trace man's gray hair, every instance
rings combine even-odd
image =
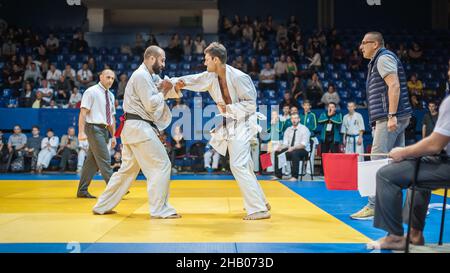
[[[217,42],[214,42],[210,44],[204,51],[205,54],[209,54],[212,57],[218,57],[220,61],[224,64],[226,64],[227,60],[227,51],[225,47],[221,44]]]

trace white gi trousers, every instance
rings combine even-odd
[[[356,153],[360,154],[364,153],[364,144],[358,145],[357,142],[359,136],[346,136],[346,140],[345,153],[347,154]],[[359,162],[364,161],[364,156],[358,156],[358,160]]]
[[[132,144],[123,144],[122,159],[122,163],[120,169],[113,174],[105,190],[94,207],[94,211],[102,214],[115,208],[129,189],[131,185],[135,180],[140,170],[142,170],[147,180],[147,189],[149,201],[150,215],[157,217],[166,217],[176,213],[175,209],[169,205],[168,200],[170,182],[171,164],[165,148],[157,136],[153,131],[150,139],[140,142]]]
[[[230,169],[240,188],[244,201],[244,206],[248,215],[258,212],[267,211],[266,205],[267,201],[261,186],[257,179],[253,169],[254,165],[251,155],[250,141],[245,139],[242,135],[249,133],[244,124],[241,124],[239,131],[237,128],[236,132],[240,132],[237,136],[231,139],[227,140],[227,146],[230,158]]]
[[[56,154],[56,151],[53,149],[44,149],[39,152],[37,162],[37,166],[42,165],[44,169],[48,167],[51,160]]]
[[[219,169],[218,168],[220,158],[220,154],[216,151],[213,149],[211,149],[204,153],[204,164],[205,168]],[[212,160],[212,164],[211,162]]]

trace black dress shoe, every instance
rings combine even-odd
[[[95,199],[96,197],[88,193],[84,194],[77,194],[77,197],[80,198],[86,198]]]

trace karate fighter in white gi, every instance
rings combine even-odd
[[[151,217],[159,219],[178,218],[182,217],[168,203],[171,163],[164,147],[158,137],[158,130],[164,129],[170,124],[172,116],[169,108],[165,102],[169,92],[175,92],[172,83],[167,80],[163,81],[152,74],[159,74],[165,65],[165,51],[156,46],[151,46],[144,52],[144,62],[131,76],[126,86],[124,96],[123,109],[127,116],[120,136],[123,144],[122,159],[122,164],[119,170],[113,174],[106,188],[93,209],[93,214],[105,214],[114,213],[113,208],[115,208],[126,193],[141,169],[147,179],[147,188]]]
[[[225,121],[223,126],[216,127],[211,133],[210,145],[224,157],[228,148],[230,159],[230,167],[243,195],[244,203],[247,214],[244,220],[270,219],[270,206],[258,181],[253,170],[253,164],[251,156],[250,141],[261,129],[256,120],[266,118],[261,114],[256,112],[256,103],[257,93],[250,76],[226,64],[227,54],[226,49],[221,43],[213,42],[205,50],[205,65],[208,70],[202,73],[175,78],[171,78],[172,83],[176,82],[176,90],[178,91],[182,88],[193,91],[209,91]]]
[[[345,153],[349,154],[354,153],[363,154],[364,152],[363,136],[365,129],[364,121],[362,115],[356,111],[356,106],[355,102],[348,102],[347,108],[349,113],[344,116],[342,125],[341,130],[343,137],[345,148]],[[357,161],[364,161],[364,156],[359,156]]]

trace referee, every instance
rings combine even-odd
[[[79,118],[79,129],[78,140],[88,140],[89,148],[87,152],[87,156],[81,171],[81,175],[77,195],[78,198],[96,198],[88,192],[88,188],[94,176],[99,169],[106,183],[108,183],[113,172],[111,165],[111,160],[108,147],[109,138],[112,137],[112,149],[116,144],[116,140],[114,136],[115,130],[115,117],[114,97],[113,93],[109,90],[115,79],[115,74],[112,70],[106,69],[100,73],[100,82],[89,88],[83,93]]]

